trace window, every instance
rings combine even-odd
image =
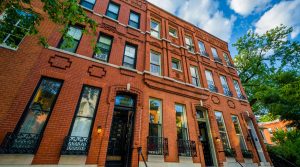
[[[239,97],[243,96],[242,95],[242,94],[239,84],[237,80],[233,80],[234,86],[238,96]]]
[[[188,51],[193,52],[194,52],[194,46],[193,42],[192,37],[186,36],[185,39],[186,46],[188,50]]]
[[[177,30],[174,28],[170,27],[169,30],[169,35],[176,38],[178,37],[177,34]]]
[[[89,137],[89,136],[93,122],[93,119],[95,115],[97,110],[97,106],[100,93],[100,89],[98,88],[93,87],[85,85],[84,84],[81,94],[80,100],[79,100],[75,116],[73,125],[70,131],[70,136]]]
[[[240,148],[243,150],[247,150],[247,148],[243,135],[240,125],[238,117],[234,115],[232,115],[231,118],[232,118],[232,122],[233,122],[236,134],[240,144]]]
[[[162,136],[162,104],[161,100],[151,98],[149,102],[150,107],[149,108],[150,125],[149,128],[149,136],[163,137]]]
[[[225,95],[230,96],[232,96],[232,92],[230,90],[228,86],[227,80],[225,76],[221,75],[220,78],[223,89]]]
[[[137,47],[133,45],[127,43],[125,46],[124,57],[123,62],[123,66],[128,67],[134,69],[135,69],[136,63],[136,57]]]
[[[94,56],[94,58],[107,62],[108,62],[109,57],[111,50],[112,45],[113,37],[105,35],[100,35],[97,45],[96,44],[97,49],[96,49],[97,51]]]
[[[192,80],[192,84],[195,86],[200,86],[199,78],[198,69],[197,67],[191,66],[190,68]]]
[[[140,28],[140,14],[139,14],[135,12],[131,11],[130,13],[129,24],[131,26],[138,29]]]
[[[64,37],[62,38],[60,43],[59,48],[67,51],[75,53],[79,44],[80,40],[82,36],[82,28],[75,26],[69,26],[69,28],[67,33],[68,39],[70,36],[71,40],[69,40]]]
[[[179,70],[181,71],[181,64],[180,60],[173,58],[172,61],[172,69]]]
[[[180,104],[175,104],[176,118],[177,131],[177,135],[178,139],[184,140],[188,140],[189,139],[188,135],[187,122],[186,115],[185,106]]]
[[[160,54],[159,54],[155,52],[151,51],[150,54],[150,72],[154,74],[161,75],[161,58]]]
[[[205,70],[205,74],[209,90],[214,92],[218,92],[218,90],[214,83],[213,76],[212,77],[212,72],[207,70]]]
[[[214,58],[218,58],[217,50],[215,48],[211,48],[212,52]]]
[[[6,9],[4,13],[0,16],[0,45],[10,48],[17,48],[27,34],[30,30],[33,25],[34,27],[36,17],[33,14],[27,13],[23,11],[12,8],[8,9]]]
[[[28,107],[26,108],[22,117],[20,120],[20,125],[18,130],[14,132],[9,141],[9,146],[9,150],[13,151],[13,153],[23,153],[21,154],[27,153],[34,154],[36,151],[41,137],[54,106],[59,93],[62,86],[62,81],[57,80],[48,78],[42,78],[38,85],[34,94],[32,98],[29,103]]]
[[[63,151],[83,152],[83,154],[86,154],[88,149],[90,138],[91,130],[93,126],[94,118],[97,112],[98,100],[99,100],[100,92],[101,92],[99,88],[92,87],[90,86],[84,85],[81,94],[73,120],[74,120],[71,128],[70,131],[68,138],[66,138],[67,142],[66,147]]]
[[[200,41],[198,41],[198,45],[200,50],[200,54],[204,56],[209,57],[208,53],[206,51],[204,43]]]
[[[151,26],[150,24],[151,28],[151,36],[153,36],[157,38],[160,38],[160,23],[157,22],[153,20],[151,20]]]
[[[229,55],[228,57],[227,53],[223,53],[224,59],[227,65],[232,67],[233,66],[231,62],[230,63]]]
[[[81,0],[80,2],[80,6],[81,5],[84,7],[92,10],[95,4],[95,0]]]
[[[223,116],[221,112],[217,112],[217,110],[215,113],[216,119],[218,126],[219,131],[221,139],[224,149],[227,148],[231,148],[230,146],[228,137],[226,127],[224,121]]]
[[[120,5],[116,4],[117,3],[110,2],[108,6],[108,8],[106,12],[106,16],[107,16],[113,19],[117,20],[118,18],[119,11]]]

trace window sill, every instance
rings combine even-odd
[[[127,25],[127,27],[137,31],[142,32],[141,30],[136,28],[129,25]]]
[[[85,10],[89,11],[90,12],[94,13],[94,10],[92,9],[90,9],[81,5],[78,5]]]
[[[175,70],[177,72],[181,72],[182,74],[183,71],[179,69],[172,68],[172,70]]]
[[[11,50],[16,51],[18,50],[18,46],[17,48],[13,48],[8,46],[4,44],[0,44],[0,47],[4,47],[3,48]]]
[[[189,51],[188,49],[188,53],[195,55],[195,52]]]

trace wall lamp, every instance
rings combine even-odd
[[[216,141],[216,142],[220,142],[221,141],[219,137],[215,137]]]
[[[100,124],[97,128],[97,132],[99,135],[102,131],[102,128]]]

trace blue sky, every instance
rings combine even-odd
[[[278,25],[283,24],[294,28],[294,30],[290,37],[291,39],[300,41],[300,0],[147,0],[150,2],[176,15],[181,18],[190,22],[229,43],[229,50],[234,57],[237,53],[232,44],[236,42],[238,38],[244,35],[248,30],[252,30],[260,34],[265,33],[268,29],[276,27]]]

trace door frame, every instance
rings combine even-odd
[[[200,134],[199,126],[198,128],[198,122],[202,122],[206,123],[207,134],[208,136],[209,142],[211,149],[210,149],[213,162],[214,166],[218,167],[218,163],[216,153],[215,146],[213,140],[212,132],[210,122],[208,115],[208,109],[204,108],[205,107],[196,106],[196,112],[201,111],[203,112],[204,116],[204,118],[197,119],[196,117],[197,127]],[[203,154],[203,150],[201,150],[202,152]]]

